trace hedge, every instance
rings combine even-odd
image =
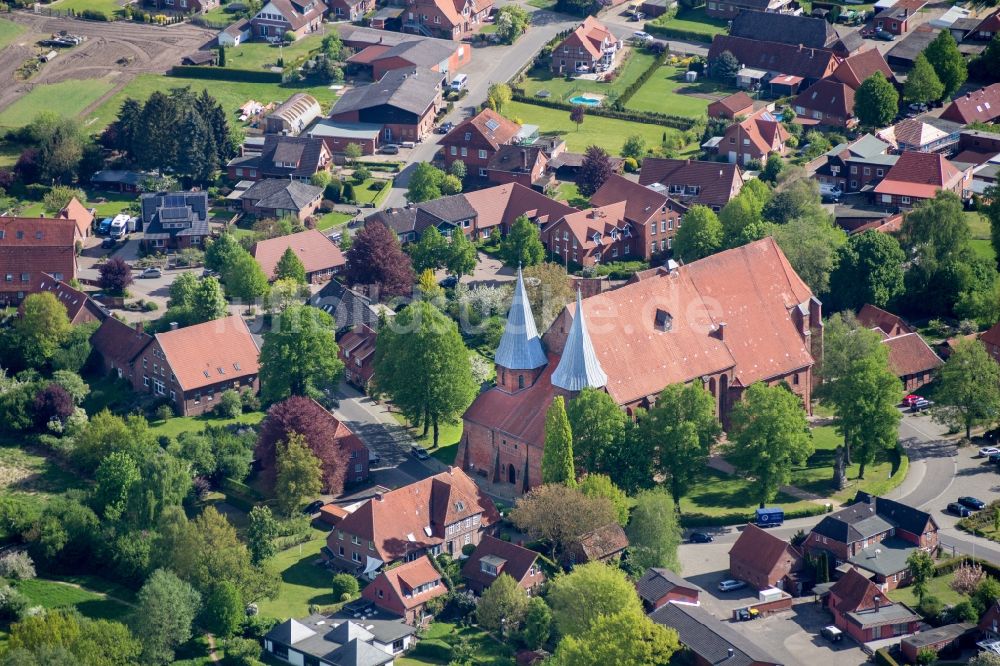
[[[653,75],[665,62],[670,53],[666,48],[663,52],[656,56],[653,63],[629,86],[617,97],[614,104],[624,109],[627,103],[631,98]]]
[[[684,131],[693,128],[696,119],[686,117],[648,112],[641,112],[624,110],[620,111],[601,107],[590,107],[585,110],[587,115],[598,116],[627,121],[664,126]],[[569,112],[574,106],[568,103],[549,99],[540,99],[528,96],[519,90],[512,94],[513,101],[561,110]]]
[[[170,76],[179,77],[230,81],[237,82],[255,83],[278,84],[282,83],[282,74],[274,72],[230,69],[220,67],[185,65],[173,66],[169,73]]]
[[[651,35],[667,38],[671,38],[686,41],[697,42],[711,44],[715,35],[707,34],[675,28],[656,25],[652,23],[647,23],[644,30]]]
[[[249,486],[243,483],[227,477],[222,479],[219,485],[220,489],[227,493],[231,492],[242,495],[255,500],[259,500],[263,499],[260,493]]]
[[[452,647],[447,643],[441,640],[435,639],[421,639],[408,655],[410,657],[421,657],[437,661],[441,663],[447,663],[451,661],[452,657]]]
[[[727,514],[711,515],[696,513],[682,513],[680,520],[682,527],[702,527],[735,525],[744,524],[753,520],[753,515],[750,513],[738,512],[725,513]],[[820,515],[828,512],[827,505],[817,503],[806,507],[786,511],[783,517],[787,520],[798,518]]]
[[[949,558],[936,563],[934,567],[934,577],[946,575],[955,571],[964,563],[975,563],[982,567],[983,571],[987,574],[995,578],[1000,578],[1000,566],[987,560],[976,557],[964,555]]]

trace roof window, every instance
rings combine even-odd
[[[668,312],[661,309],[657,309],[655,315],[655,328],[660,331],[667,332],[672,329],[672,315]]]

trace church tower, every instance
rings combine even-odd
[[[522,273],[519,266],[512,303],[501,340],[495,354],[496,374],[496,386],[507,393],[514,393],[533,385],[547,364],[547,359],[537,331],[524,284]]]
[[[607,384],[607,377],[597,357],[587,330],[582,304],[581,294],[578,289],[574,318],[559,363],[551,377],[551,383],[555,386],[571,393],[580,392],[584,387],[600,388]]]

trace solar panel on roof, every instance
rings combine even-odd
[[[487,128],[491,131],[496,131],[500,126],[500,122],[495,119],[488,119],[485,124]]]
[[[186,204],[184,195],[172,194],[168,194],[164,199],[164,207],[182,207]]]
[[[171,208],[164,208],[160,210],[160,220],[179,220],[186,219],[189,215],[187,207],[173,207]]]

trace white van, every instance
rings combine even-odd
[[[118,214],[111,222],[109,233],[110,237],[114,239],[121,239],[125,237],[130,216],[126,214]]]
[[[461,91],[467,85],[468,77],[466,74],[458,74],[452,81],[449,87],[452,91]]]

